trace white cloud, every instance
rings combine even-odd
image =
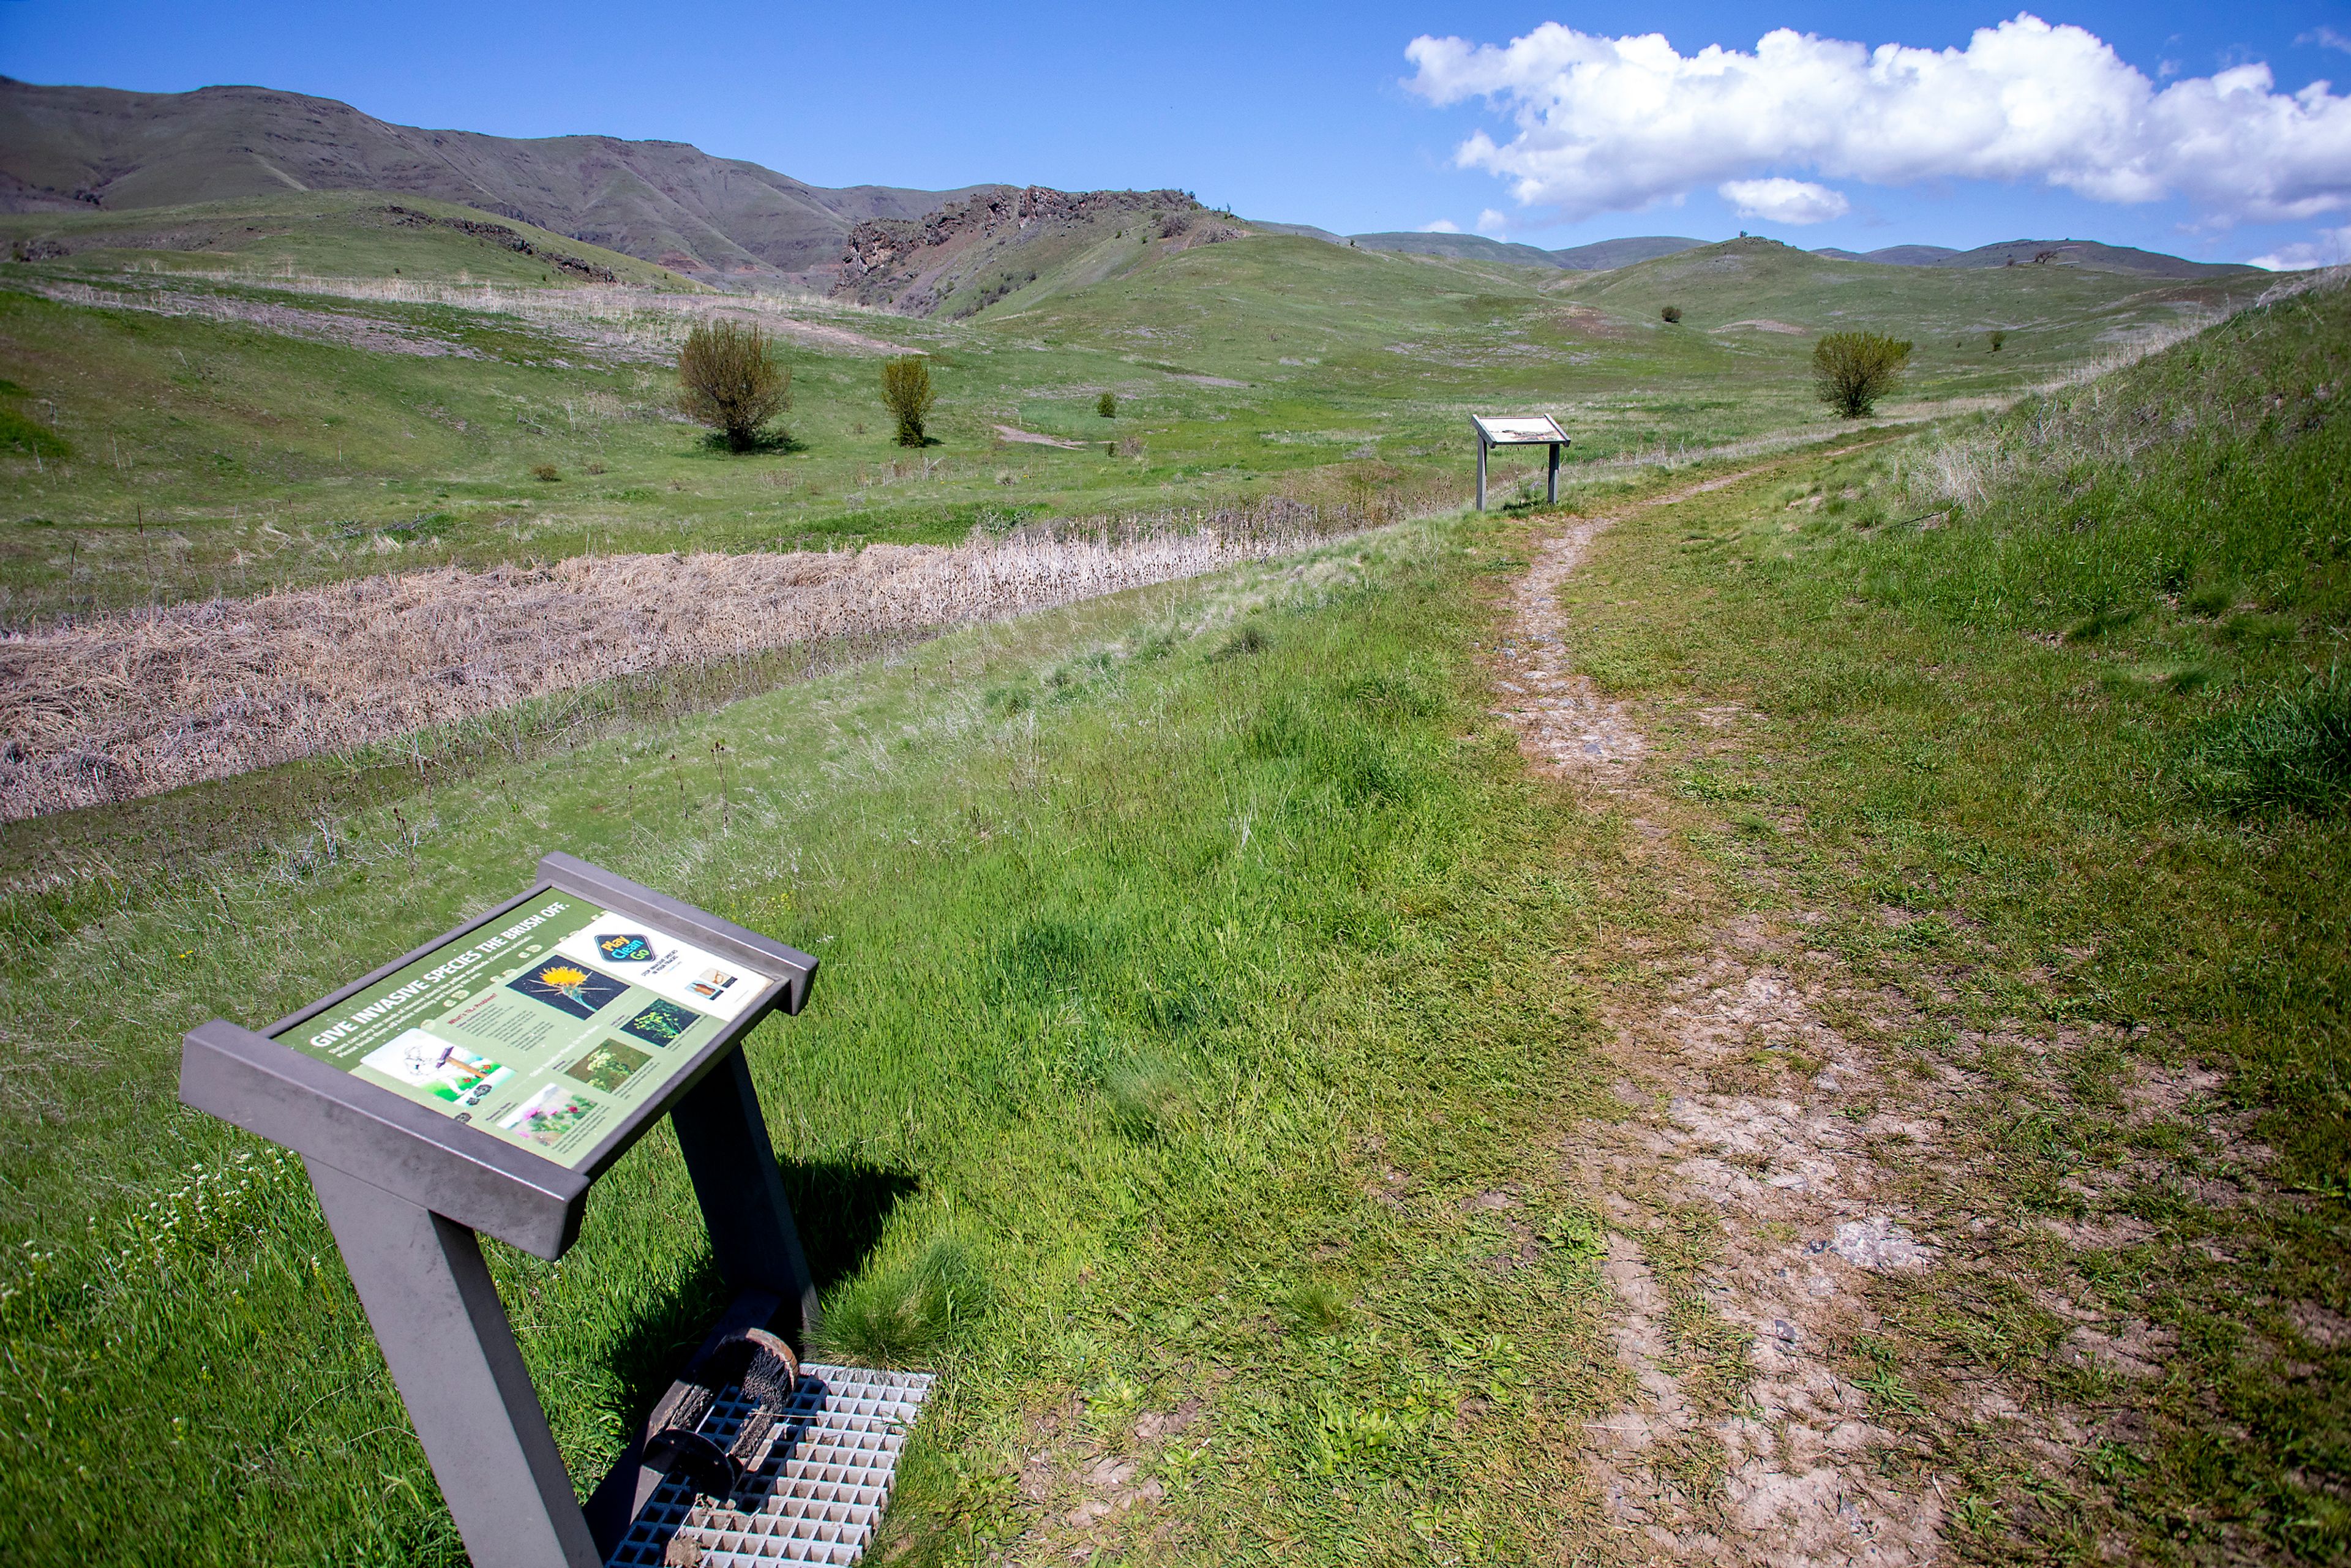
[[[2294,42],[2298,45],[2315,44],[2323,47],[2336,49],[2351,54],[2351,37],[2339,33],[2330,26],[2321,26],[2314,31],[2298,36]]]
[[[1457,162],[1513,179],[1517,200],[1575,219],[1674,200],[1692,190],[1792,169],[1889,186],[1959,179],[2038,181],[2102,202],[2137,203],[2183,195],[2207,224],[2303,219],[2351,207],[2351,101],[2321,80],[2294,94],[2279,93],[2267,65],[2249,64],[2158,88],[2094,34],[2025,15],[1975,33],[1965,49],[1861,45],[1776,29],[1748,53],[1710,46],[1685,57],[1660,35],[1600,37],[1549,22],[1504,47],[1422,36],[1405,50],[1417,73],[1404,85],[1437,105],[1481,96],[1513,117],[1516,133],[1499,144],[1481,129],[1458,149]]]
[[[1850,204],[1842,193],[1819,184],[1779,177],[1725,182],[1718,189],[1718,193],[1735,206],[1739,215],[1761,218],[1792,225],[1809,225],[1844,216],[1850,211]]]
[[[1507,233],[1510,225],[1507,215],[1497,209],[1487,208],[1482,211],[1474,227],[1478,234],[1500,240]]]
[[[1458,234],[1461,232],[1457,225],[1448,220],[1440,218],[1422,225],[1419,232],[1436,234]]]
[[[2351,225],[2331,229],[2320,229],[2313,241],[2283,246],[2278,251],[2253,259],[2248,264],[2275,271],[2297,270],[2342,265],[2351,261]]]

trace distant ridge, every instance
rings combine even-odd
[[[1833,258],[1896,266],[1966,268],[2035,265],[2057,265],[2093,270],[2180,279],[2236,275],[2258,269],[2239,264],[2201,263],[2169,255],[2089,241],[2018,239],[1965,250],[1927,245],[1904,245],[1861,253],[1829,246],[1811,253]]]
[[[336,100],[249,86],[212,87],[180,94],[147,94],[97,88],[38,86],[0,77],[0,211],[29,212],[172,206],[305,189],[360,189],[428,196],[472,207],[706,278],[832,273],[851,229],[872,218],[916,218],[998,185],[935,192],[874,186],[818,188],[748,162],[713,157],[686,143],[583,135],[523,140],[388,124]]]
[[[1548,250],[1520,243],[1499,241],[1477,235],[1421,232],[1394,232],[1346,235],[1347,241],[1364,248],[1407,254],[1435,255],[1527,266],[1541,266],[1578,271],[1605,270],[1697,247],[1707,242],[1684,236],[1636,236],[1602,241],[1561,250]]]

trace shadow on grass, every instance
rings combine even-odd
[[[747,446],[736,448],[723,433],[715,431],[705,435],[700,444],[700,451],[705,455],[722,456],[784,455],[799,454],[811,449],[786,429],[758,433]]]
[[[920,1184],[910,1175],[852,1162],[782,1162],[779,1168],[812,1276],[820,1293],[858,1270],[878,1244],[891,1214]],[[678,1284],[614,1341],[609,1362],[622,1390],[620,1407],[632,1421],[647,1412],[684,1369],[701,1341],[726,1311],[730,1298],[714,1260],[705,1251]]]

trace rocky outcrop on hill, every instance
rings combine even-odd
[[[1008,253],[1050,240],[1101,237],[1093,232],[1108,226],[1113,235],[1178,249],[1242,237],[1245,231],[1207,209],[1186,193],[1172,190],[1069,193],[1041,186],[988,191],[914,219],[875,219],[858,224],[847,236],[832,295],[927,317],[954,302],[950,314],[967,314],[1037,277],[1037,270]]]
[[[406,226],[443,226],[482,239],[525,256],[533,256],[564,271],[591,281],[613,283],[618,281],[617,274],[611,268],[555,249],[537,246],[517,232],[503,225],[436,216],[397,204],[388,204],[383,210],[395,223]]]

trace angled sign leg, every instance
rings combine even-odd
[[[473,1230],[314,1160],[306,1160],[314,1187],[449,1509],[476,1568],[596,1568],[601,1563]]]

